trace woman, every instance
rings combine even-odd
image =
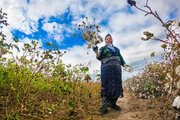
[[[112,44],[112,38],[110,34],[107,34],[105,38],[106,45],[100,48],[99,52],[98,53],[98,48],[97,46],[93,48],[96,54],[96,58],[101,61],[101,84],[102,82],[101,88],[102,106],[99,111],[100,111],[101,114],[104,114],[108,112],[107,106],[108,107],[110,107],[119,111],[121,110],[120,108],[116,103],[117,100],[120,95],[123,97],[122,79],[121,66],[130,66],[126,64],[123,58],[120,53],[119,49]]]

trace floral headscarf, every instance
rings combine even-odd
[[[113,40],[111,35],[109,34],[108,33],[105,37],[105,42],[109,49],[113,51],[115,54],[116,50],[115,47],[113,45]],[[106,39],[109,35],[111,38],[111,44],[108,44],[106,41]]]

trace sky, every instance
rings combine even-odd
[[[149,31],[153,33],[157,37],[162,39],[165,37],[164,30],[160,22],[151,15],[145,16],[144,13],[131,6],[127,4],[126,0],[0,0],[0,8],[8,14],[8,21],[9,25],[3,28],[3,33],[7,34],[7,40],[11,41],[13,37],[18,37],[21,43],[28,42],[34,40],[39,41],[45,51],[49,48],[45,45],[47,42],[56,44],[61,51],[66,51],[66,54],[61,58],[65,64],[70,64],[74,65],[82,63],[86,65],[90,62],[90,73],[93,73],[94,70],[100,70],[101,63],[96,58],[95,54],[92,49],[88,49],[85,41],[80,38],[81,33],[78,30],[77,24],[81,23],[82,20],[87,16],[91,20],[95,17],[95,24],[100,25],[100,35],[104,38],[107,33],[111,34],[113,39],[113,45],[119,48],[122,55],[126,63],[134,67],[134,71],[130,73],[123,71],[123,80],[134,75],[145,65],[152,60],[157,61],[161,61],[161,54],[163,53],[163,49],[160,47],[161,43],[153,40],[147,41],[142,41],[140,37],[143,37],[143,31]],[[157,12],[164,22],[166,21],[180,18],[180,0],[149,0],[149,5],[153,11],[157,11]],[[147,0],[136,0],[136,4],[140,7],[145,9],[144,6]],[[152,59],[149,55],[153,52],[155,52],[156,57]],[[105,45],[104,41],[103,43],[97,45],[99,48]],[[75,37],[72,35],[76,33]]]

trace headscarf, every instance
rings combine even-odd
[[[108,33],[105,37],[105,42],[109,49],[113,51],[115,54],[116,50],[115,47],[113,45],[113,40],[111,35],[109,34]],[[111,38],[111,44],[108,44],[106,41],[106,39],[109,35]]]

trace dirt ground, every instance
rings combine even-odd
[[[172,116],[170,117],[169,118],[166,112],[168,110],[163,107],[166,103],[160,99],[140,99],[133,97],[132,96],[129,92],[125,91],[124,93],[124,97],[118,99],[117,104],[121,107],[121,111],[117,111],[113,109],[109,108],[108,109],[108,113],[100,117],[101,116],[94,118],[96,119],[101,120],[172,120]]]

